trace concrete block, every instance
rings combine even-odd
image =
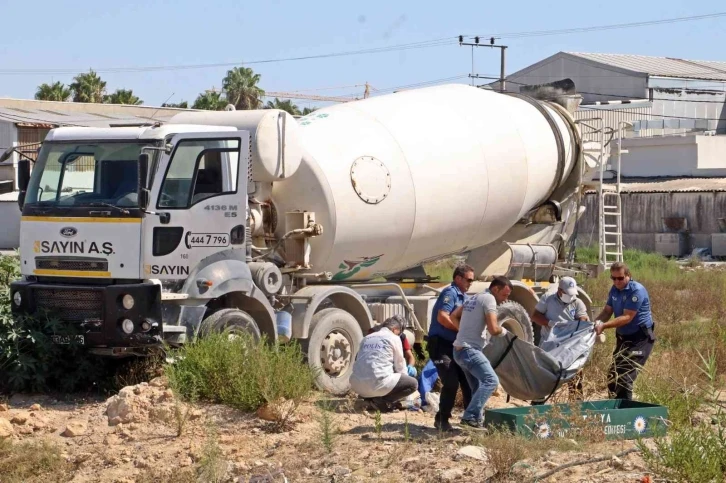
[[[719,257],[726,257],[726,233],[712,233],[711,236],[711,250],[712,256]]]
[[[656,252],[665,256],[680,257],[684,256],[688,249],[688,244],[687,235],[683,233],[655,233],[655,250]]]

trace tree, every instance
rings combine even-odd
[[[227,102],[223,97],[222,99],[221,93],[210,91],[198,95],[192,107],[193,109],[208,110],[223,110],[227,104]]]
[[[143,104],[143,101],[133,94],[132,90],[121,89],[117,89],[113,94],[104,96],[104,102],[108,104],[140,105]]]
[[[276,97],[273,101],[268,101],[266,105],[265,104],[265,109],[278,109],[283,110],[294,116],[301,115],[301,111],[299,109],[297,105],[293,104],[291,100],[286,100],[282,101]]]
[[[188,109],[188,103],[187,101],[183,101],[179,103],[164,103],[160,106],[162,107],[175,108]]]
[[[56,101],[68,101],[72,94],[71,90],[68,88],[61,82],[56,82],[52,84],[43,83],[38,87],[35,96],[35,100]]]
[[[103,103],[105,94],[106,82],[102,80],[92,69],[87,73],[78,74],[74,79],[74,82],[70,84],[70,88],[73,92],[73,101],[76,102]]]
[[[237,110],[243,110],[258,109],[262,103],[261,98],[264,94],[264,90],[257,86],[260,80],[260,75],[255,73],[251,68],[237,67],[228,71],[223,81],[223,86],[228,102],[234,105]]]
[[[310,107],[305,107],[303,110],[301,115],[304,116],[305,116],[312,113],[313,112],[314,112],[319,108],[315,107],[309,108]]]

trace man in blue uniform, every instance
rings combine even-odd
[[[608,388],[611,398],[628,400],[632,400],[632,388],[639,371],[644,366],[650,355],[655,341],[654,328],[648,292],[643,285],[631,279],[630,269],[622,262],[616,262],[609,268],[613,285],[609,293],[607,304],[595,320],[595,329],[598,336],[606,329],[616,328],[616,343],[609,377]],[[615,319],[609,320],[613,314]]]
[[[471,400],[471,389],[464,373],[460,366],[454,361],[453,352],[453,344],[456,339],[458,331],[458,324],[450,317],[454,310],[463,304],[466,298],[465,294],[474,280],[474,271],[472,267],[467,265],[460,265],[454,270],[452,283],[441,292],[433,309],[427,343],[429,355],[436,368],[443,387],[441,391],[439,409],[435,417],[434,427],[442,431],[449,431],[453,429],[449,422],[459,386],[462,390],[464,407],[468,407]]]

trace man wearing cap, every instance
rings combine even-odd
[[[595,321],[595,329],[598,336],[606,329],[616,328],[616,345],[613,355],[613,362],[610,369],[608,388],[611,398],[628,400],[632,400],[632,389],[640,368],[644,366],[650,355],[655,341],[654,328],[648,292],[643,285],[631,279],[631,271],[622,261],[611,264],[610,274],[613,285],[609,293],[607,303]],[[614,315],[614,320],[608,320]]]
[[[577,296],[578,290],[576,281],[571,277],[562,277],[558,285],[557,291],[544,294],[536,306],[531,320],[541,327],[540,341],[547,339],[550,332],[558,323],[565,323],[578,320],[583,321],[589,320],[586,305]],[[570,394],[577,399],[582,399],[582,381],[581,372],[569,382]],[[541,401],[534,401],[533,404],[541,403]]]

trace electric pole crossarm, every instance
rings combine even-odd
[[[475,43],[469,43],[463,42],[463,36],[459,36],[459,45],[462,46],[481,47],[498,48],[500,49],[500,76],[499,80],[500,84],[500,91],[504,92],[506,89],[505,70],[506,64],[506,50],[509,46],[501,45],[494,45],[495,39],[494,37],[490,38],[490,44],[479,44],[479,37],[475,37]],[[479,77],[473,74],[473,72],[470,77],[475,78]]]

